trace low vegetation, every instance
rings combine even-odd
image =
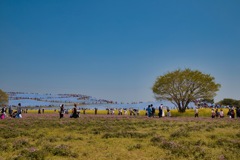
[[[240,130],[239,119],[231,119],[226,117],[222,119],[214,119],[206,117],[195,118],[191,117],[151,118],[143,116],[94,115],[90,114],[83,115],[82,113],[78,119],[70,119],[66,114],[63,119],[59,119],[58,113],[47,112],[44,114],[28,113],[23,115],[23,119],[15,119],[7,118],[0,121],[0,159],[7,160],[23,160],[27,159],[36,160],[57,160],[61,159],[65,160],[69,159],[104,160],[111,159],[116,160],[135,159],[158,160],[162,159],[169,160],[189,159],[222,160],[228,159],[235,160],[239,159],[240,155]]]

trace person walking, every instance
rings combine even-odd
[[[64,112],[64,105],[63,103],[60,107],[60,112],[59,110],[60,118],[60,119],[63,118]]]
[[[231,118],[235,119],[233,118],[235,118],[235,113],[233,108],[231,111]]]
[[[8,111],[9,116],[12,117],[12,115],[13,111],[11,106],[9,106]]]
[[[15,117],[16,118],[22,118],[22,114],[21,103],[19,103],[17,109],[17,113]]]
[[[240,108],[238,108],[237,113],[237,118],[240,118]]]
[[[224,118],[224,113],[222,109],[220,111],[220,118]]]
[[[155,109],[151,103],[152,111],[152,117],[154,118],[155,113]]]
[[[167,106],[167,117],[171,117],[171,113],[169,108]]]
[[[162,117],[165,117],[164,106],[162,106]]]
[[[196,106],[195,113],[195,117],[198,117],[198,112],[199,112],[197,107]]]
[[[216,114],[213,108],[211,114],[212,112],[212,118],[215,118],[215,114]]]
[[[220,113],[219,114],[218,107],[215,112],[216,118],[218,118]]]
[[[7,118],[6,117],[6,107],[4,105],[1,111],[1,117],[0,115],[1,119]]]
[[[163,117],[162,116],[162,103],[160,107],[159,105],[159,118]]]
[[[148,108],[146,109],[147,111],[148,117],[151,117],[152,112],[151,105],[148,105]]]
[[[230,107],[227,114],[229,117],[230,119],[231,117],[231,111]]]
[[[97,115],[97,112],[98,108],[95,108],[95,115]]]
[[[70,117],[71,118],[78,118],[79,116],[77,112],[77,106],[78,105],[74,104],[74,108],[72,109],[72,113]]]

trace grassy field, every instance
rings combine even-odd
[[[96,115],[90,114],[82,115],[76,119],[70,119],[67,114],[63,119],[59,119],[58,113],[52,113],[52,111],[46,111],[45,114],[37,114],[34,110],[24,115],[22,119],[15,119],[7,118],[0,121],[0,159],[13,160],[23,160],[28,159],[35,160],[65,160],[69,159],[116,160],[134,159],[145,160],[175,160],[191,159],[222,160],[226,159],[233,160],[238,160],[240,156],[240,119],[231,119],[227,118],[219,119],[214,119],[206,117],[195,118],[191,117],[149,118],[142,116],[128,116],[106,115],[105,112],[101,115]]]

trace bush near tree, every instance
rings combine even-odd
[[[3,105],[7,105],[8,103],[8,94],[3,91],[0,89],[0,105],[2,106]]]
[[[240,100],[237,100],[228,98],[224,98],[224,99],[217,103],[224,106],[229,106],[227,105],[239,107],[240,105]]]

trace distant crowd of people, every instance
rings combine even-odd
[[[171,117],[171,112],[169,108],[164,106],[162,104],[157,108],[155,108],[151,103],[146,109],[144,108],[145,112],[146,111],[145,115],[150,118],[150,117],[154,117],[153,118],[157,115],[159,118],[164,117],[165,117],[165,110],[166,112],[166,117]],[[3,106],[1,110],[0,119],[3,119],[9,116],[9,117],[16,118],[22,118],[22,113],[27,113],[29,109],[22,109],[21,104],[22,103],[19,103],[16,110],[13,110],[11,106],[7,107]],[[115,110],[117,113],[117,115],[125,115],[136,116],[140,115],[140,111],[139,109],[127,108],[106,108],[107,112],[107,115],[115,115]],[[232,118],[236,118],[234,117],[240,118],[240,108],[238,107],[229,107],[229,111],[227,113],[227,117]],[[86,108],[81,108],[77,109],[77,104],[74,104],[74,107],[73,107],[69,116],[71,118],[76,118],[80,117],[80,110],[83,110],[83,114],[86,114]],[[225,116],[222,108],[212,108],[211,113],[211,117],[214,118],[224,118]],[[65,109],[63,104],[61,104],[60,107],[59,111],[59,115],[60,119],[64,117],[64,114],[69,114],[69,109]],[[194,115],[195,117],[199,117],[199,110],[197,106],[194,111]],[[45,109],[38,109],[38,114],[44,113]],[[98,110],[99,109],[95,108],[94,109],[95,116],[97,114]],[[156,114],[156,109],[158,109],[158,113],[159,114]],[[53,110],[56,111],[56,110],[57,109]]]
[[[236,118],[234,117],[240,118],[240,109],[238,106],[237,108],[233,107],[231,108],[229,108],[229,110],[227,114],[228,117],[231,118]],[[219,118],[224,118],[224,113],[222,109],[219,110],[217,107],[216,109],[212,109],[211,116],[212,118],[216,118],[221,117]]]
[[[169,108],[168,107],[164,107],[162,103],[158,108],[159,112],[158,113],[159,118],[164,117],[165,117],[165,108],[167,111],[167,117],[171,117],[171,112]],[[149,104],[146,110],[146,114],[145,115],[149,117],[153,117],[154,119],[156,111],[156,110],[154,106],[153,105],[152,103],[150,106]]]
[[[72,109],[72,113],[70,114],[70,118],[78,118],[80,116],[80,112],[77,111],[77,104],[74,104],[74,108]],[[66,113],[64,109],[64,104],[62,104],[61,106],[60,104],[59,116],[60,114],[60,119],[64,117],[64,113]],[[68,115],[68,110],[67,113]]]
[[[9,116],[13,118],[22,118],[22,112],[23,112],[21,108],[21,103],[19,103],[17,109],[17,111],[14,111],[11,106],[8,108],[8,116],[7,113],[7,107],[5,106],[3,106],[1,110],[0,119],[4,119]],[[26,111],[27,113],[27,110]]]
[[[135,109],[131,108],[127,109],[129,108],[115,108],[117,109],[113,108],[106,108],[107,112],[107,115],[115,115],[115,111],[117,111],[117,115],[128,115],[128,112],[130,116],[135,116],[140,114],[139,111],[140,113],[139,109]]]

